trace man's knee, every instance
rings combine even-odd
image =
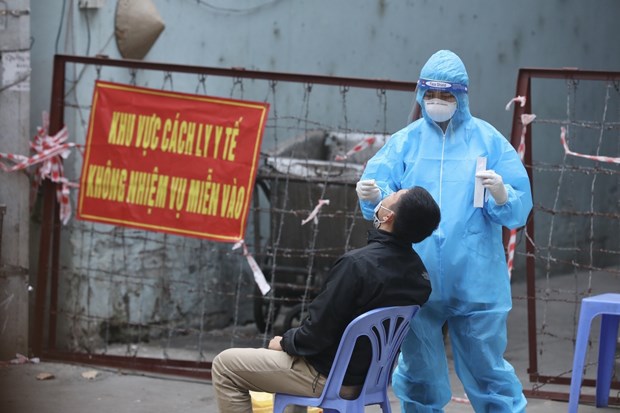
[[[211,370],[212,380],[214,385],[217,386],[219,383],[221,378],[222,366],[222,362],[220,356],[218,355],[220,354],[216,355],[212,362]]]
[[[221,384],[225,379],[226,375],[226,371],[229,370],[230,352],[231,348],[223,351],[216,355],[212,362],[211,370],[212,376],[212,381],[215,386],[221,385]]]

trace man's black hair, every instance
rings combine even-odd
[[[395,218],[392,230],[394,235],[402,239],[412,243],[420,242],[429,236],[438,227],[441,216],[439,207],[429,192],[422,187],[416,186],[403,193],[397,202],[394,206]]]

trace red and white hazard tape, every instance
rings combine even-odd
[[[57,199],[60,205],[60,217],[63,224],[67,223],[71,216],[71,207],[69,197],[69,187],[78,187],[79,185],[68,181],[64,176],[63,172],[62,159],[66,159],[70,153],[70,149],[78,144],[66,142],[68,138],[68,132],[66,126],[53,136],[48,135],[49,118],[47,114],[43,112],[43,125],[37,128],[37,134],[34,139],[30,144],[31,149],[37,153],[30,157],[17,154],[10,154],[0,153],[0,169],[6,172],[12,172],[26,169],[34,165],[38,165],[34,173],[33,186],[34,192],[42,180],[47,178],[55,183],[60,184],[57,189]],[[10,165],[1,162],[4,158],[12,164]]]
[[[376,140],[377,140],[376,136],[369,136],[364,138],[352,148],[344,155],[336,155],[335,160],[340,161],[346,160],[350,156],[358,152],[360,152],[369,147],[375,144]]]
[[[613,157],[592,155],[582,154],[571,151],[567,143],[566,138],[566,132],[567,132],[565,127],[561,127],[561,133],[560,138],[566,154],[572,156],[579,157],[596,161],[606,163],[611,163],[620,164],[620,157]]]
[[[536,117],[536,114],[522,114],[521,117],[522,128],[519,146],[518,144],[517,152],[522,162],[524,161],[525,147],[525,138],[528,125],[533,122]],[[507,249],[508,255],[507,264],[509,277],[510,279],[514,263],[514,259],[516,244],[516,229],[511,229]],[[520,106],[524,107],[526,103],[526,96],[517,96],[509,101],[504,109],[509,110],[512,103],[516,102],[520,102]]]

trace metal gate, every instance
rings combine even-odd
[[[618,189],[620,185],[620,173],[618,153],[620,146],[620,73],[571,69],[520,69],[517,84],[511,138],[513,146],[524,148],[524,162],[532,183],[535,204],[525,231],[519,234],[520,246],[516,255],[526,267],[527,296],[512,298],[527,301],[529,361],[528,373],[533,387],[527,391],[529,396],[568,400],[568,390],[558,385],[570,385],[570,374],[580,303],[583,298],[604,292],[618,292],[620,283],[620,222]],[[595,386],[595,380],[591,377],[596,371],[596,360],[588,363],[583,386]],[[598,349],[597,326],[594,326],[588,360],[594,360]],[[620,389],[619,368],[616,362],[616,376],[612,389]],[[593,395],[584,395],[582,401],[593,402]],[[620,398],[614,397],[609,402],[618,403]]]
[[[407,120],[416,83],[201,67],[93,57],[57,55],[54,60],[49,135],[53,135],[71,118],[70,139],[78,144],[84,142],[79,130],[86,126],[90,106],[81,101],[97,79],[152,87],[161,78],[161,88],[179,91],[269,102],[271,106],[257,184],[245,243],[262,267],[275,292],[264,298],[256,291],[244,257],[230,245],[75,220],[63,228],[59,219],[55,185],[47,181],[41,186],[40,245],[37,273],[32,354],[51,360],[63,360],[210,378],[210,362],[216,353],[230,346],[262,346],[274,329],[292,323],[315,292],[322,273],[337,256],[364,243],[368,222],[362,219],[353,190],[366,160],[388,132],[401,128]],[[330,197],[333,203],[321,210],[318,223],[299,224],[320,198]],[[65,161],[65,173],[75,180],[79,173],[78,152]],[[363,151],[350,152],[361,139],[372,140]],[[293,162],[300,162],[311,174],[292,171]],[[294,308],[273,318],[277,306]],[[312,154],[309,149],[323,149],[323,154]],[[255,318],[257,306],[262,312]]]

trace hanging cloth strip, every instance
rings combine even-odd
[[[254,279],[262,294],[265,295],[271,290],[271,287],[267,281],[262,271],[253,256],[249,252],[245,243],[243,239],[233,245],[232,250],[235,250],[241,247],[244,255],[252,271]]]
[[[319,211],[323,205],[329,205],[330,201],[328,200],[320,199],[315,207],[308,217],[303,220],[302,220],[301,224],[302,226],[309,222],[309,221],[314,220],[314,224],[318,224],[318,219],[317,215]]]

